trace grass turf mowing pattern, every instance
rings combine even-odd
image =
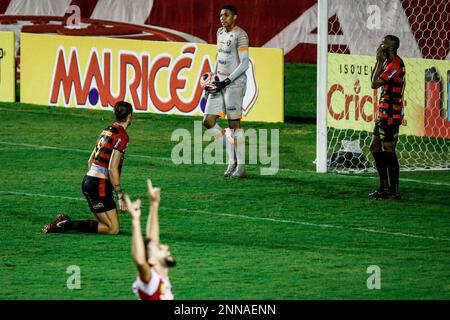
[[[343,176],[314,174],[312,163],[315,151],[315,125],[247,123],[244,127],[280,129],[280,172],[274,176],[260,176],[258,166],[250,166],[251,179],[241,181],[225,180],[221,177],[226,165],[174,165],[170,160],[171,150],[176,143],[169,140],[174,128],[185,128],[193,133],[193,121],[200,118],[135,114],[135,122],[129,127],[130,141],[123,170],[122,183],[124,190],[133,198],[140,197],[144,199],[143,217],[147,217],[148,203],[145,197],[145,180],[148,176],[163,190],[160,213],[161,239],[169,244],[179,264],[170,273],[176,299],[393,299],[450,298],[450,226],[448,196],[450,189],[450,172],[402,173],[401,189],[405,199],[400,202],[375,202],[367,199],[367,193],[378,183],[374,175]],[[40,228],[60,212],[68,212],[75,220],[92,218],[81,192],[81,181],[87,169],[87,158],[101,129],[111,122],[112,113],[87,110],[60,109],[14,104],[2,104],[2,138],[0,150],[2,184],[0,195],[3,210],[0,219],[2,238],[0,246],[0,299],[135,299],[130,288],[136,272],[130,255],[131,229],[128,215],[121,215],[121,232],[117,237],[80,234],[40,235]],[[377,264],[381,269],[382,290],[368,290],[366,268]],[[69,290],[66,286],[67,277],[66,268],[77,264],[81,269],[81,290]],[[66,151],[36,147],[40,145],[71,149]],[[9,191],[31,195],[13,194]]]

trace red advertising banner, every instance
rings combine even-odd
[[[16,31],[16,37],[21,30],[34,33],[54,33],[61,34],[129,38],[149,40],[205,43],[216,44],[216,31],[220,27],[219,16],[220,9],[231,2],[238,10],[238,24],[248,33],[251,47],[279,48],[283,49],[286,61],[316,63],[317,25],[317,0],[233,0],[135,0],[131,1],[113,0],[50,0],[46,1],[18,0],[0,0],[0,31]],[[374,55],[377,47],[383,36],[390,33],[397,34],[401,40],[399,54],[403,57],[445,60],[450,58],[450,0],[328,0],[328,7],[330,52],[360,55]],[[57,24],[75,12],[79,12],[81,19],[81,27],[71,33],[60,28],[56,30],[57,25],[49,21],[48,17],[57,17]],[[379,15],[380,24],[374,28],[367,26],[374,13]],[[78,9],[73,11],[75,5]]]

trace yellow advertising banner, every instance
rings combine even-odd
[[[403,124],[400,128],[400,134],[420,136],[450,138],[450,116],[448,82],[450,75],[450,60],[432,60],[412,58],[402,58],[405,64],[406,80],[404,95],[404,119]],[[339,129],[351,129],[361,131],[373,131],[374,124],[378,108],[378,102],[381,89],[371,89],[371,73],[375,63],[375,57],[369,56],[362,56],[328,53],[328,126]]]
[[[80,37],[31,34],[23,33],[21,39],[21,101],[26,103],[98,109],[110,109],[116,101],[123,100],[130,102],[137,112],[145,112],[202,116],[206,103],[200,80],[202,75],[214,69],[217,49],[215,45],[131,40],[94,37]],[[244,121],[284,122],[284,58],[282,49],[250,48],[250,66],[247,72],[247,87],[243,105]]]
[[[14,37],[14,32],[0,32],[0,102],[15,102],[15,72],[16,74],[15,65]]]

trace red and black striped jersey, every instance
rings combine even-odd
[[[388,62],[386,61],[383,67],[382,73],[378,77],[386,82],[382,87],[380,99],[380,103],[379,116],[382,118],[386,118],[392,123],[394,119],[401,121],[403,118],[403,96],[405,84],[405,66],[403,61],[399,56],[395,56],[392,61]]]
[[[96,143],[93,161],[93,164],[100,166],[104,168],[108,169],[111,156],[113,150],[115,149],[123,154],[122,155],[119,166],[119,172],[121,172],[121,168],[123,163],[124,155],[129,141],[129,137],[125,130],[120,124],[114,123],[103,130],[99,136]]]

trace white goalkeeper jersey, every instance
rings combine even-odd
[[[241,48],[248,48],[249,44],[248,35],[244,30],[237,26],[228,33],[224,27],[219,28],[217,32],[217,44],[218,48],[217,65],[217,69],[216,71],[220,79],[223,80],[231,75],[231,73],[240,65],[239,50]],[[237,84],[241,83],[246,84],[246,76],[245,72],[233,81]]]

